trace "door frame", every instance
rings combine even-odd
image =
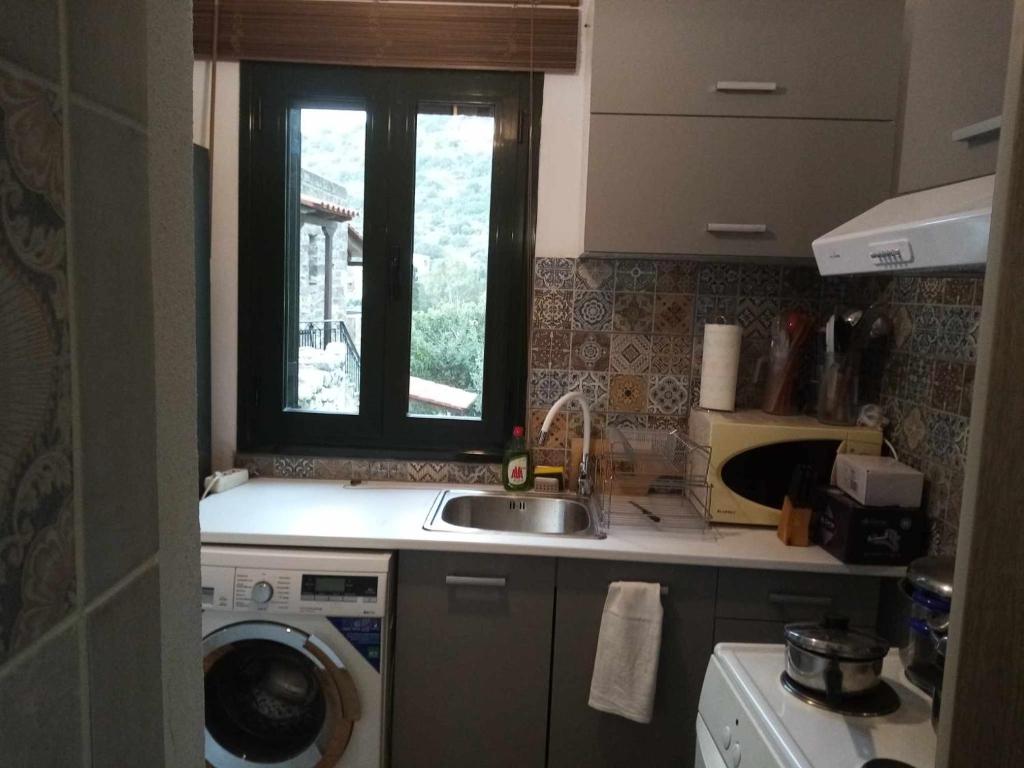
[[[1024,765],[1024,621],[1024,570],[1019,563],[1024,553],[1024,454],[1018,447],[1024,431],[1024,393],[1019,376],[1024,367],[1024,310],[1019,303],[1024,282],[1024,0],[1015,1],[985,284],[962,508],[960,521],[949,646],[938,735],[937,768]]]

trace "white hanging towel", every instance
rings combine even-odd
[[[613,582],[609,586],[601,623],[589,700],[589,707],[641,723],[649,723],[653,713],[660,649],[663,611],[660,598],[660,585],[656,583],[632,582]]]

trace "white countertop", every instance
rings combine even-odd
[[[613,526],[605,539],[496,532],[450,533],[424,530],[423,525],[434,501],[443,490],[457,488],[479,490],[487,487],[375,482],[365,482],[351,487],[347,481],[259,478],[226,492],[210,496],[199,504],[202,544],[234,544],[351,549],[431,550],[671,563],[727,567],[898,577],[905,573],[904,566],[860,566],[844,564],[818,547],[787,547],[779,541],[773,529],[733,526],[715,526],[709,533],[652,531]]]

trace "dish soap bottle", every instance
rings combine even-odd
[[[507,443],[502,468],[502,481],[505,488],[510,491],[527,491],[532,489],[533,483],[533,463],[524,438],[524,430],[522,426],[514,426],[512,437]]]

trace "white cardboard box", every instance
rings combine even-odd
[[[840,454],[837,458],[835,472],[835,484],[847,494],[865,506],[919,507],[922,499],[924,477],[921,472],[897,461],[891,457],[872,456],[852,454]]]

